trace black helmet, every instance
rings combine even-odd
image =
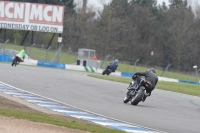
[[[148,71],[153,73],[156,74],[156,70],[154,68],[150,68]]]

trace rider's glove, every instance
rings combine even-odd
[[[133,80],[136,79],[136,75],[133,75],[132,78]]]

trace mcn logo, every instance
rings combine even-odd
[[[59,25],[63,25],[64,7],[62,6],[57,6],[42,4],[21,3],[19,2],[10,2],[0,1],[0,20],[7,21],[23,22],[27,21],[28,23],[43,24]]]
[[[31,4],[30,16],[29,18],[30,22],[37,23],[54,23],[58,25],[62,25],[63,21],[62,17],[63,15],[63,8],[58,6],[41,5],[35,4]]]
[[[11,21],[15,21],[19,22],[24,21],[24,17],[25,3],[21,3],[5,2],[0,2],[0,20]]]

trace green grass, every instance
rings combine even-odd
[[[196,76],[195,78],[194,73],[192,73],[193,75],[186,74],[174,72],[169,72],[166,74],[165,72],[163,76],[166,77],[177,79],[179,79],[191,81],[195,81],[196,80]],[[46,53],[47,52],[43,49],[39,48],[34,48],[34,46],[31,50],[31,54],[30,56],[32,59],[45,61]],[[72,64],[76,62],[76,56],[62,51],[60,57],[60,63],[67,64]],[[117,71],[123,72],[134,73],[134,66],[129,64],[127,64],[119,63],[119,65]],[[6,44],[6,48],[9,49],[18,50],[18,51],[22,49],[24,47],[22,46],[10,44]],[[48,53],[48,57],[47,61],[51,62],[56,52],[54,51],[49,51]],[[140,66],[136,66],[136,71],[140,71],[140,72],[148,70],[149,68],[144,67]],[[162,70],[156,69],[158,77],[159,76],[162,74]],[[109,62],[104,62],[102,66],[102,69],[104,69]],[[28,54],[29,52],[29,48],[31,47],[27,47]],[[55,60],[56,62],[56,59]]]
[[[47,115],[49,114],[40,113],[36,113],[24,111],[17,110],[5,109],[0,108],[0,115],[9,116],[7,117],[12,117],[16,118],[29,120],[35,122],[45,123],[54,125],[61,126],[69,128],[82,130],[91,132],[96,133],[125,133],[125,132],[100,126],[96,124],[92,124],[88,122],[79,122],[75,120],[77,119],[66,119],[62,117],[58,117]]]
[[[181,93],[195,96],[199,96],[200,98],[200,85],[196,85],[181,83],[166,82],[162,81],[158,81],[157,86],[156,84],[156,89],[166,90],[169,91]],[[132,80],[131,78],[118,77],[112,76],[106,76],[94,74],[89,74],[88,76],[96,78],[98,78],[106,80],[114,81],[116,82],[127,83],[127,87],[128,85]]]

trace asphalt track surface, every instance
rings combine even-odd
[[[98,79],[86,76],[89,73],[58,69],[39,67],[22,66],[12,67],[8,64],[4,64],[0,63],[0,81],[21,89],[34,93],[71,105],[109,117],[135,124],[166,132],[171,133],[200,133],[200,126],[199,128],[200,121],[200,98],[198,97],[192,96],[176,93],[155,89],[150,97],[143,103],[141,103],[137,106],[132,106],[130,103],[126,104],[122,103],[126,93],[127,84],[120,83]]]

